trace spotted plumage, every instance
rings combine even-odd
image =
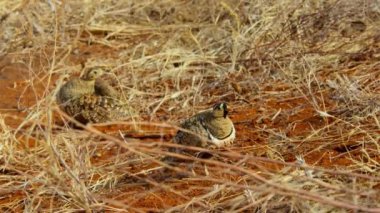
[[[235,138],[236,132],[233,123],[228,116],[228,111],[226,103],[218,103],[213,106],[213,108],[199,113],[187,119],[180,124],[180,128],[187,131],[179,130],[172,141],[178,144],[190,146],[194,146],[208,149],[213,148],[226,146],[232,144]],[[176,148],[169,150],[179,153],[185,150]]]
[[[106,82],[99,78],[104,72],[101,68],[94,68],[85,73],[85,75],[81,78],[75,78],[69,81],[61,87],[57,94],[57,101],[61,109],[81,123],[89,123],[87,122],[95,123],[104,122],[119,119],[129,114],[127,106],[120,101],[118,92]]]
[[[89,123],[87,122],[95,123],[99,123],[119,119],[128,115],[128,111],[125,104],[124,104],[119,100],[111,97],[105,96],[99,96],[91,94],[87,94],[77,98],[69,101],[63,108],[65,112],[74,118],[78,121],[82,123]]]

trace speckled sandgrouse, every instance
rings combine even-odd
[[[193,146],[205,148],[209,148],[222,147],[227,145],[232,144],[235,138],[235,129],[233,123],[228,116],[228,111],[226,103],[218,103],[213,106],[213,108],[199,113],[191,117],[180,124],[180,127],[190,132],[178,131],[173,140],[173,142],[183,145]],[[172,149],[169,151],[181,152],[181,149]]]
[[[98,78],[104,73],[103,68],[93,68],[85,73],[85,75],[81,78],[75,78],[69,81],[61,87],[57,94],[57,101],[61,109],[81,123],[93,122],[92,123],[104,122],[117,119],[128,114],[125,105],[120,101],[118,93],[106,82]]]

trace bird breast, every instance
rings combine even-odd
[[[205,127],[209,133],[209,137],[214,144],[219,147],[229,144],[231,144],[235,138],[235,129],[233,124],[231,120],[227,117],[228,118],[217,118],[209,120],[204,122]]]
[[[62,86],[58,93],[57,98],[58,103],[61,104],[68,102],[70,100],[75,99],[87,94],[94,94],[95,92],[94,83],[96,82],[92,81],[84,81],[80,79],[73,79]]]

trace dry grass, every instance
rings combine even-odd
[[[380,6],[374,1],[293,1],[204,0],[186,1],[39,1],[0,1],[0,45],[1,65],[0,78],[4,95],[0,117],[0,210],[7,212],[25,211],[29,212],[117,211],[140,212],[152,211],[183,212],[253,211],[258,212],[344,212],[348,211],[380,212],[380,124],[379,120],[380,88],[380,30]],[[67,76],[78,75],[82,66],[104,65],[112,68],[112,76],[107,77],[124,95],[125,101],[135,110],[133,118],[112,123],[74,128],[67,124],[71,119],[58,112],[54,98],[58,88]],[[184,163],[172,168],[160,161],[161,157],[174,154],[167,152],[167,147],[174,145],[169,142],[180,120],[219,101],[227,101],[232,109],[231,115],[237,130],[237,140],[233,146],[222,150],[213,150],[214,157],[208,160],[177,156],[194,161],[192,172]],[[12,69],[17,79],[10,80],[3,76]],[[18,100],[12,98],[15,90]]]

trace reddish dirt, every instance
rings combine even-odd
[[[232,104],[231,117],[236,126],[237,134],[236,145],[230,149],[237,151],[249,152],[255,156],[266,156],[268,147],[268,134],[259,130],[264,127],[281,132],[288,137],[299,138],[298,143],[295,139],[296,148],[290,144],[288,150],[282,150],[283,156],[287,162],[295,162],[295,153],[304,154],[306,162],[311,165],[321,166],[326,168],[345,167],[352,164],[352,158],[355,158],[355,153],[346,151],[340,144],[326,146],[321,150],[314,150],[318,145],[323,145],[323,141],[316,140],[311,144],[302,142],[302,137],[314,130],[319,129],[330,124],[330,120],[317,115],[312,105],[303,97],[296,97],[285,100],[252,101],[253,105],[244,104],[243,107]],[[32,73],[24,64],[12,63],[12,57],[5,57],[0,62],[0,87],[1,97],[0,108],[2,116],[5,116],[5,122],[11,128],[17,128],[28,112],[28,108],[36,104],[38,100],[54,88],[54,82],[59,76],[47,76],[40,73]],[[188,198],[200,195],[204,193],[202,186],[210,186],[209,182],[194,181],[190,183],[173,181],[173,188],[182,192],[187,191],[185,199],[174,192],[170,193],[165,190],[152,190],[144,184],[130,185],[127,179],[123,185],[123,180],[118,187],[117,191],[107,192],[105,196],[119,201],[122,203],[109,203],[116,206],[124,204],[147,211],[170,206],[178,205]],[[148,125],[139,125],[138,130],[130,125],[119,125],[95,126],[98,130],[107,133],[114,133],[121,129],[126,132],[128,137],[137,138],[149,142],[151,138],[145,138],[146,134],[154,138],[159,137],[168,142],[175,133],[175,129],[168,127],[159,127]],[[71,62],[76,63],[83,63],[89,54],[96,54],[101,52],[109,57],[114,57],[111,49],[94,46],[80,46],[81,54],[71,56]],[[112,159],[118,148],[103,151],[92,159],[94,163]],[[18,139],[25,142],[21,148],[34,147],[38,142],[38,138],[21,136]],[[288,85],[278,84],[273,84],[264,88],[266,92],[280,92],[288,89]],[[16,191],[0,199],[0,203],[6,203],[14,199],[25,196],[23,193]],[[323,94],[326,109],[334,109],[334,102],[329,99],[328,94]],[[260,165],[270,170],[279,170],[282,166],[268,162]],[[347,144],[356,138],[347,139]],[[145,169],[155,165],[148,165]],[[58,114],[56,116],[59,125]],[[281,140],[276,138],[272,140]]]

